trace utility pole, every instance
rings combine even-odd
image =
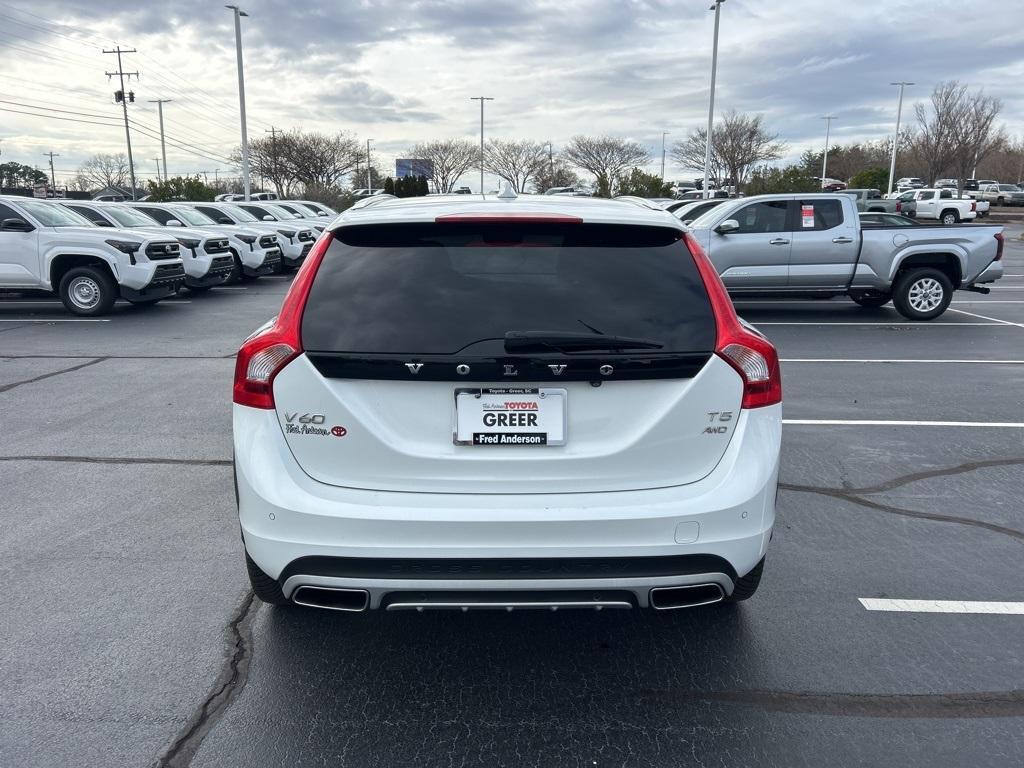
[[[118,71],[105,73],[109,78],[116,75],[120,81],[120,100],[123,110],[130,175],[132,201],[136,199],[136,185],[127,109],[129,94],[125,92],[124,77],[128,75],[129,81],[133,75],[138,79],[139,74],[137,71],[124,73],[121,56],[122,53],[136,53],[137,49],[121,49],[119,45],[113,50],[103,49],[103,54],[117,54]],[[130,96],[134,101],[134,94]]]
[[[225,5],[226,8],[233,10],[236,44],[236,54],[238,78],[241,129],[242,149],[242,162],[244,197],[247,202],[251,199],[249,152],[247,140],[246,112],[244,86],[243,62],[240,17],[248,17],[248,14],[236,5]]]
[[[157,181],[159,184],[162,180],[161,177],[161,173],[160,158],[151,158],[155,161],[157,169]],[[166,173],[166,163],[164,167],[165,169],[165,175]]]
[[[905,86],[914,85],[914,83],[905,81],[896,82],[889,85],[899,85],[899,92],[897,118],[892,151],[887,194],[891,194],[893,189],[895,169],[901,119],[902,106]]]
[[[665,166],[666,154],[665,137],[670,134],[667,132],[662,132],[662,139],[661,162],[661,179],[664,184],[665,178]]]
[[[827,163],[829,147],[830,129],[831,121],[836,117],[833,115],[827,115],[820,118],[826,121],[826,133],[821,180],[821,186],[824,186],[827,175]]]
[[[56,185],[55,178],[53,158],[61,155],[53,153],[51,150],[50,152],[43,154],[49,157],[49,162],[51,174],[51,188],[56,189]]]
[[[164,125],[163,112],[162,105],[173,100],[169,99],[158,99],[156,100],[149,100],[149,103],[157,103],[158,105],[161,148],[161,154],[163,162],[163,170],[165,181],[168,174],[168,166],[166,156]]]
[[[274,184],[278,194],[283,193],[278,181],[280,177],[278,170],[276,142],[276,135],[277,129],[273,126],[268,130],[264,130],[264,133],[271,133],[272,141],[272,167],[274,175]]]
[[[367,161],[367,189],[368,193],[373,191],[372,186],[371,166],[371,162],[370,147],[371,139],[367,139],[367,155],[366,153]]]
[[[553,161],[553,151],[552,142],[548,141],[549,168],[549,176],[550,174],[552,185],[553,183],[554,176]]]
[[[470,97],[471,99],[480,101],[480,191],[481,195],[485,194],[484,181],[484,102],[490,100],[494,100],[493,97],[478,96],[480,97]]]
[[[715,11],[710,94],[706,140],[705,159],[704,164],[703,195],[705,199],[710,198],[710,172],[712,148],[713,121],[717,66],[720,12],[721,4],[726,0],[714,0],[713,4],[709,9]]]

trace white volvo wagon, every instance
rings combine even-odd
[[[712,265],[675,216],[640,202],[557,196],[517,197],[508,190],[497,196],[438,196],[402,200],[377,195],[343,213],[321,236],[291,286],[278,316],[243,342],[235,366],[233,424],[237,498],[247,564],[255,594],[264,601],[340,610],[460,608],[676,608],[749,598],[758,587],[774,522],[781,429],[781,380],[776,350],[762,335],[740,321]]]

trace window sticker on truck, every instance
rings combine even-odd
[[[814,229],[815,225],[814,208],[813,204],[803,204],[801,207],[802,227]]]

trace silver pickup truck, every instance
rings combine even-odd
[[[897,224],[870,224],[862,227],[853,198],[842,193],[766,195],[732,200],[715,207],[689,224],[689,228],[716,267],[731,295],[766,294],[832,296],[848,295],[861,306],[878,307],[892,301],[899,313],[913,320],[933,320],[946,310],[956,289],[988,293],[986,285],[1002,277],[1003,234],[1001,225],[927,225],[908,219]]]

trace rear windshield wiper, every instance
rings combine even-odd
[[[623,336],[551,331],[508,331],[504,338],[504,347],[507,352],[519,352],[542,351],[553,349],[564,352],[590,350],[651,349],[659,349],[663,347],[662,343],[653,340]]]

